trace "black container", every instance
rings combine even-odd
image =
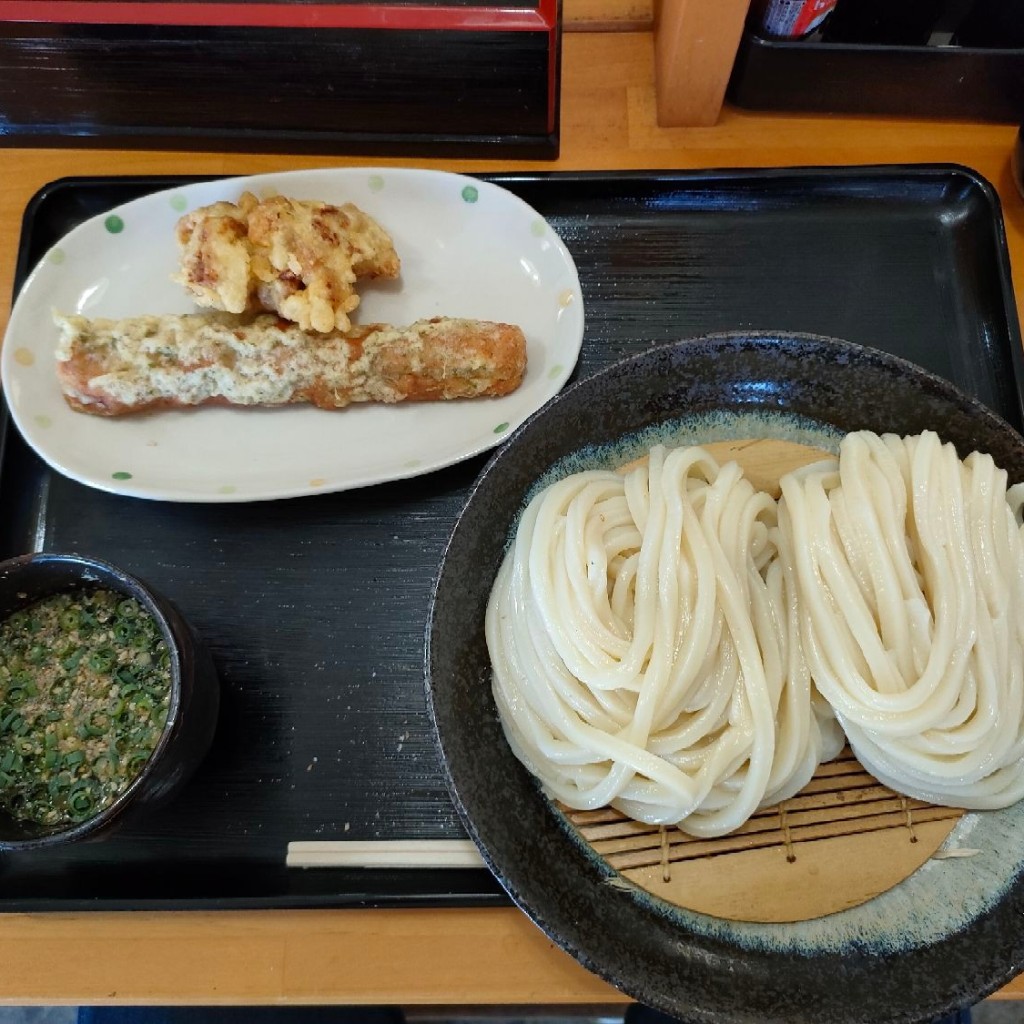
[[[195,0],[166,5],[136,0],[69,5],[42,0],[20,0],[0,12],[0,146],[100,146],[365,154],[492,155],[496,152],[550,159],[558,154],[561,0],[474,0],[425,0],[415,5],[359,0],[319,3],[289,0],[265,3],[219,3]],[[79,21],[68,22],[68,6]]]
[[[901,0],[897,4],[887,0],[840,0],[831,18],[822,31],[823,42],[856,43],[870,45],[924,46],[928,44],[932,32],[946,7],[946,0]]]
[[[203,642],[168,600],[137,578],[108,563],[75,554],[41,553],[13,558],[0,563],[0,621],[19,610],[51,595],[98,586],[135,599],[155,620],[171,655],[171,692],[166,725],[156,747],[137,777],[114,802],[88,820],[68,826],[43,826],[17,820],[0,810],[0,851],[27,851],[109,834],[114,826],[139,817],[168,800],[187,782],[204,757],[214,736],[219,704],[219,684],[213,661]]]
[[[1024,47],[1024,0],[974,0],[969,12],[956,31],[956,43],[966,46],[995,47]]]
[[[742,38],[728,89],[729,101],[749,109],[896,115],[1018,123],[1024,116],[1024,49],[999,49],[988,47],[887,45],[869,43],[768,40],[748,30]]]

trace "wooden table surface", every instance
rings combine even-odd
[[[513,909],[419,910],[3,915],[0,924],[0,1002],[163,1004],[167,1003],[511,1004],[610,1005],[625,998],[560,952],[519,912]],[[562,155],[558,162],[382,160],[250,154],[0,149],[0,331],[6,325],[20,223],[25,204],[39,187],[58,177],[96,174],[239,174],[314,166],[396,162],[470,171],[693,168],[931,162],[954,162],[972,167],[995,184],[1004,205],[1015,288],[1024,296],[1024,203],[1014,188],[1009,163],[1016,130],[1012,126],[888,119],[755,114],[727,108],[716,127],[659,129],[656,124],[652,37],[648,31],[568,33],[564,39]],[[1024,981],[1018,979],[999,995],[1024,997]]]

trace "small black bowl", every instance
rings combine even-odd
[[[108,563],[76,554],[41,553],[0,561],[0,621],[24,607],[52,595],[87,587],[101,587],[135,599],[155,620],[171,655],[171,693],[166,724],[160,740],[139,774],[117,799],[90,819],[65,826],[44,826],[18,821],[0,809],[0,851],[18,851],[50,847],[74,841],[102,838],[127,820],[171,798],[191,776],[209,749],[214,733],[219,705],[219,683],[213,661],[205,645],[169,600],[138,579]]]

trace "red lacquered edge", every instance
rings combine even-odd
[[[137,2],[130,0],[0,0],[0,22],[32,22],[78,24],[255,27],[479,31],[555,31],[557,0],[540,0],[536,9],[520,7],[435,7],[422,5],[378,4],[179,2],[172,0]]]
[[[558,13],[560,0],[539,0],[538,13],[544,19],[548,34],[548,103],[547,132],[554,133],[558,127],[557,108],[559,97],[559,73],[560,47],[558,43],[558,35],[560,28]]]

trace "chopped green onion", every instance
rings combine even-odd
[[[92,653],[89,657],[88,662],[89,666],[94,672],[101,673],[109,673],[116,663],[116,652],[108,646]]]
[[[120,667],[113,673],[120,687],[121,694],[126,692],[126,687],[131,687],[138,688],[139,684],[136,677],[130,668],[126,667]]]
[[[0,622],[0,805],[17,818],[60,826],[61,822],[86,820],[126,790],[159,743],[169,715],[172,657],[157,622],[138,602],[103,589],[83,590],[48,597]]]
[[[85,653],[85,647],[79,647],[68,657],[62,660],[62,666],[66,672],[75,672],[78,668],[81,661]]]
[[[133,625],[124,621],[117,621],[113,628],[113,635],[115,640],[120,644],[125,644],[129,642],[133,636],[135,631]]]

